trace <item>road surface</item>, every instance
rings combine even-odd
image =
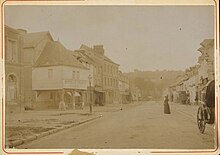
[[[191,106],[186,106],[175,104],[171,104],[171,114],[163,114],[163,104],[160,102],[149,101],[137,106],[135,106],[115,112],[107,112],[103,113],[103,117],[91,122],[59,132],[32,142],[22,145],[16,148],[46,149],[71,149],[75,148],[82,149],[150,149],[210,149],[214,148],[214,130],[213,125],[208,125],[204,134],[199,133],[196,122],[196,107],[192,108]]]

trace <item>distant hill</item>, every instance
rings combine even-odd
[[[123,74],[127,76],[132,82],[133,84],[141,90],[142,96],[144,100],[148,100],[150,98],[158,99],[162,97],[163,92],[169,85],[173,83],[178,75],[180,75],[184,74],[184,71],[163,70],[161,71],[143,71],[135,70],[134,72],[124,73]]]

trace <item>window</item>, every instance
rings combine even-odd
[[[75,79],[76,78],[76,74],[75,71],[72,71],[72,78]]]
[[[8,40],[8,45],[7,60],[8,60],[12,62],[18,62],[17,47],[16,41],[10,40]]]
[[[7,89],[7,101],[12,101],[16,99],[17,97],[17,80],[15,76],[13,75],[9,75],[8,79],[6,80],[8,80]]]
[[[77,80],[79,80],[79,71],[77,71]]]
[[[51,79],[53,78],[53,69],[48,69],[48,78]]]

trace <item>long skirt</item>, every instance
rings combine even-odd
[[[164,105],[164,114],[171,114],[169,105],[170,104],[166,103]]]

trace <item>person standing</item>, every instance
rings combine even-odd
[[[169,102],[168,96],[166,95],[164,99],[164,114],[171,114],[169,105],[168,101]]]

